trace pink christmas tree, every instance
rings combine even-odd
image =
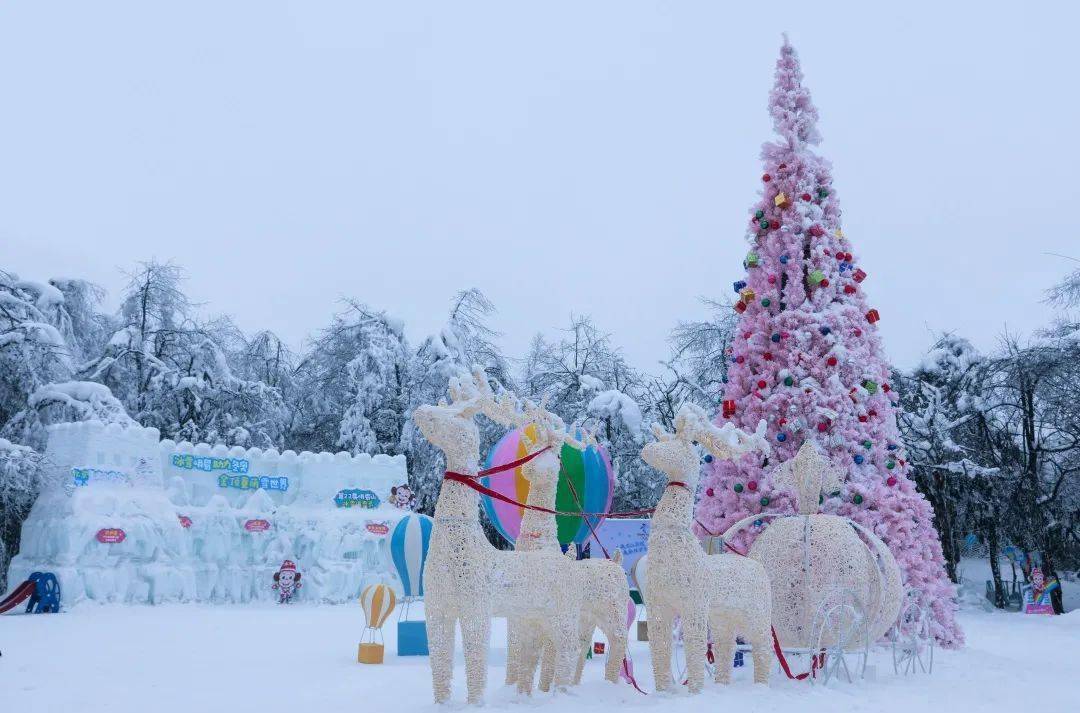
[[[734,307],[742,316],[731,349],[731,364],[720,418],[750,431],[764,418],[775,449],[771,460],[753,456],[707,465],[696,516],[705,527],[717,534],[749,514],[794,511],[791,494],[774,489],[771,471],[779,462],[792,458],[802,443],[811,438],[846,476],[841,491],[823,494],[822,511],[848,517],[873,530],[890,548],[901,567],[906,588],[919,590],[933,614],[933,633],[942,645],[959,646],[963,636],[955,621],[955,591],[945,572],[942,551],[930,503],[915,489],[896,424],[897,395],[890,390],[888,366],[882,357],[877,325],[879,314],[868,302],[863,289],[867,275],[858,265],[850,242],[841,230],[841,214],[828,163],[809,148],[820,141],[816,128],[817,112],[805,87],[796,51],[784,39],[769,106],[780,140],[763,144],[762,197],[752,209],[748,229],[749,251],[744,262],[746,276],[733,284],[739,298]],[[742,537],[754,538],[753,528]]]

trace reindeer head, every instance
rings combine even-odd
[[[699,457],[692,438],[687,434],[684,421],[676,417],[675,432],[664,431],[658,424],[653,424],[652,430],[656,440],[645,445],[641,452],[642,459],[650,466],[666,474],[669,481],[680,481],[691,483],[696,481],[699,468]]]
[[[455,377],[451,379],[448,387],[451,403],[441,400],[437,405],[424,405],[414,409],[412,419],[422,434],[428,441],[448,455],[452,451],[459,454],[466,454],[470,448],[474,453],[479,449],[479,435],[473,419],[481,408],[481,399],[475,385]]]

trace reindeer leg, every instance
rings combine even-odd
[[[771,626],[768,620],[756,622],[755,626],[759,630],[750,640],[752,647],[752,657],[754,668],[754,683],[769,685],[772,662],[772,654],[773,648]]]
[[[468,694],[467,701],[471,704],[479,704],[483,702],[486,685],[487,668],[490,639],[491,620],[487,609],[473,610],[469,616],[461,618],[462,635],[465,658],[466,677]]]
[[[671,608],[657,603],[649,604],[647,611],[648,620],[650,656],[652,662],[656,691],[665,691],[670,689],[672,680],[671,661],[674,612]]]
[[[506,658],[505,685],[515,685],[519,680],[521,662],[520,664],[521,650],[518,631],[518,622],[512,617],[508,617],[507,622],[507,639]]]
[[[615,604],[607,614],[605,625],[602,627],[608,642],[607,658],[605,669],[605,679],[612,683],[618,683],[623,660],[626,656],[627,646],[627,631],[623,607]]]
[[[682,626],[687,672],[688,688],[691,693],[699,693],[703,687],[704,671],[707,642],[707,630],[705,613],[701,611],[693,611],[689,617],[684,617]]]
[[[714,681],[719,684],[726,684],[730,683],[732,672],[736,642],[736,637],[733,624],[722,610],[713,609],[709,615],[709,619],[715,658],[715,668]]]
[[[540,675],[539,690],[543,692],[550,691],[554,676],[557,654],[550,630],[544,637],[542,648],[542,655],[540,661]],[[529,671],[531,676],[533,671]]]
[[[430,664],[432,676],[434,698],[435,702],[439,704],[448,702],[450,698],[453,669],[453,659],[455,628],[456,621],[454,617],[444,611],[427,611],[427,628],[430,651]]]

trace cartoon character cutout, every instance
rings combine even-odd
[[[406,484],[391,487],[391,501],[396,507],[406,510],[413,510],[416,505],[416,498],[410,487]]]
[[[297,571],[295,563],[290,560],[284,560],[278,572],[273,575],[274,583],[271,588],[279,592],[279,604],[285,604],[290,603],[293,597],[302,585],[301,581],[301,573]]]

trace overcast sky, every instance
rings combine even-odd
[[[532,333],[562,327],[572,313],[591,314],[638,366],[654,371],[675,321],[704,316],[699,296],[726,297],[741,273],[746,217],[760,186],[759,145],[773,134],[765,106],[783,30],[790,33],[821,116],[822,154],[831,159],[846,232],[870,277],[863,285],[879,310],[888,357],[904,367],[915,364],[936,330],[953,329],[986,350],[1004,328],[1023,333],[1050,319],[1041,292],[1071,268],[1057,253],[1080,257],[1078,197],[1077,3],[952,3],[940,2],[867,3],[841,11],[824,2],[282,2],[22,2],[0,4],[0,267],[28,278],[83,276],[108,288],[114,306],[127,269],[144,259],[174,260],[190,272],[189,293],[211,312],[232,314],[244,329],[270,328],[295,344],[326,323],[342,297],[352,297],[402,317],[413,340],[439,327],[455,290],[479,286],[500,309],[494,321],[510,354],[522,354]]]

